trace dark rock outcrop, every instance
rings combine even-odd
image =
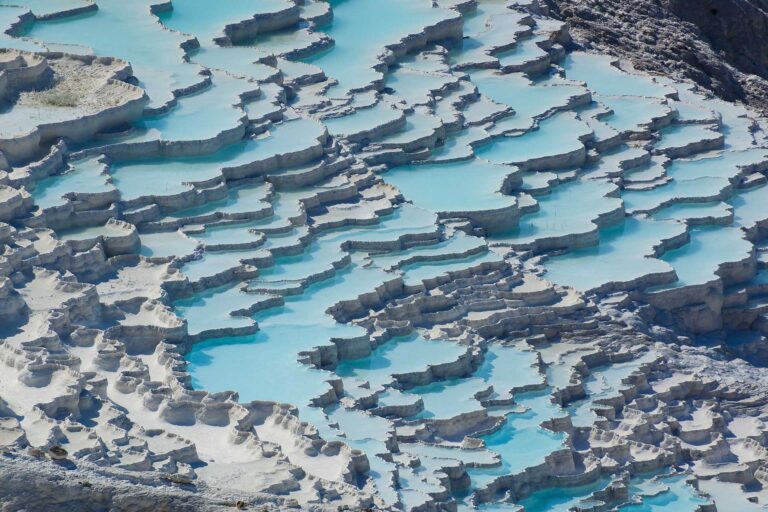
[[[768,111],[768,1],[764,0],[611,0],[545,0],[552,14],[568,22],[572,27],[571,33],[576,43],[585,47],[598,49],[630,60],[637,69],[692,80],[726,100],[740,100],[764,112]]]

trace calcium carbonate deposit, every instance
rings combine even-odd
[[[566,26],[532,0],[0,0],[0,459],[0,511],[288,510],[750,512],[768,507],[768,131],[768,121],[742,105],[721,101],[692,84],[638,73],[628,63],[574,48]]]

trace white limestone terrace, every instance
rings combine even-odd
[[[569,33],[535,0],[268,0],[139,0],[0,0],[0,329],[0,503],[5,509],[98,510],[550,510],[758,511],[768,500],[766,417],[766,202],[768,159],[765,121],[743,106],[715,100],[687,84],[639,74],[611,57],[571,50]]]

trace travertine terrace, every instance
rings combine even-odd
[[[716,98],[691,83],[642,74],[626,62],[575,47],[565,26],[534,0],[83,0],[0,0],[0,469],[0,510],[124,511],[185,510],[624,511],[759,511],[768,504],[768,315],[768,123],[750,108]]]

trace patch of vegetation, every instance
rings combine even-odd
[[[41,103],[52,106],[63,107],[76,107],[79,103],[79,99],[76,93],[70,90],[57,90],[44,91],[39,97]]]

